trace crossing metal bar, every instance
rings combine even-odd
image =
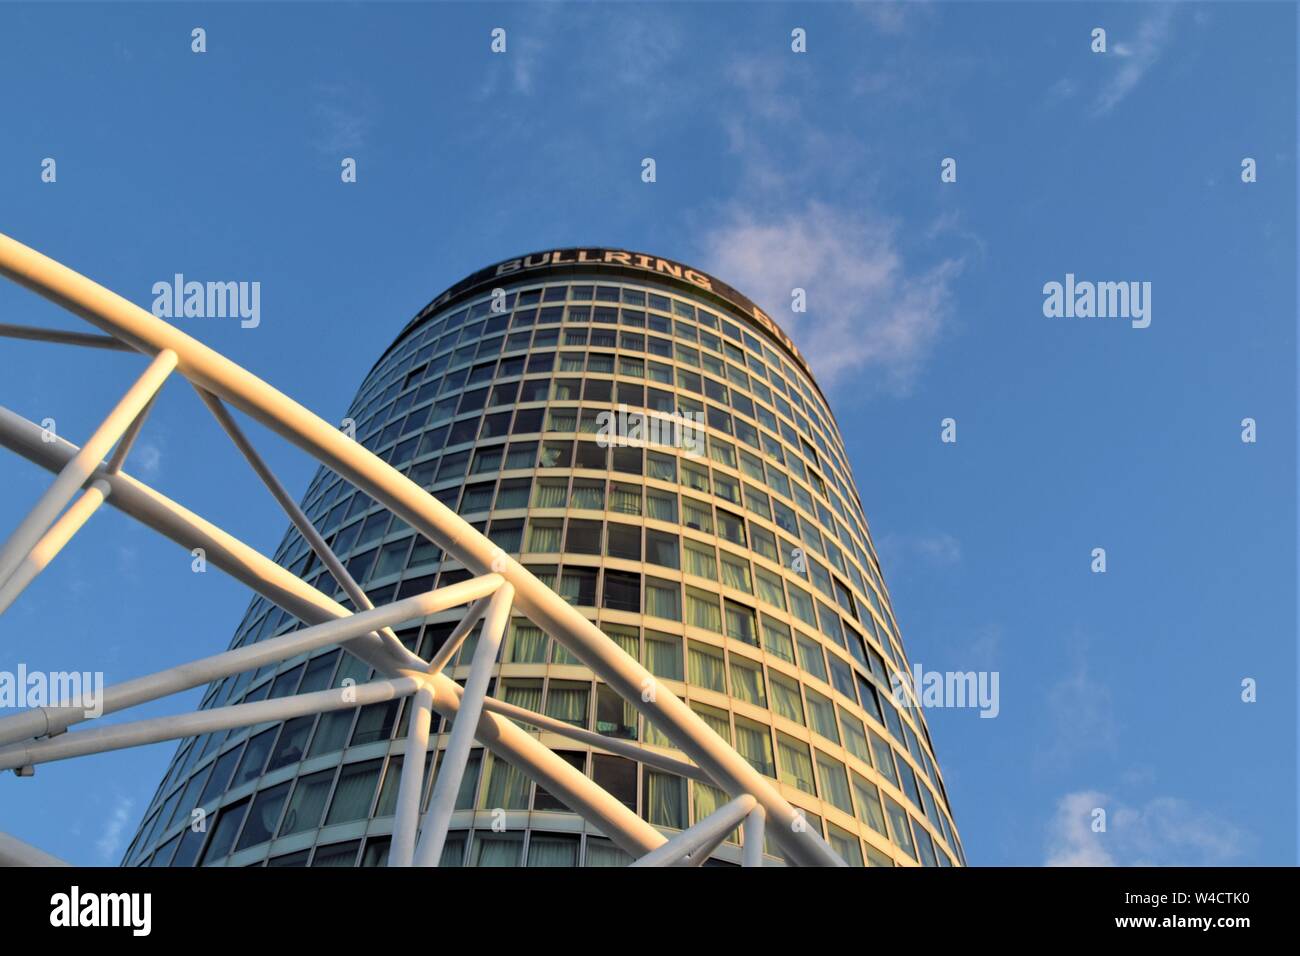
[[[157,353],[145,370],[103,421],[77,455],[67,464],[0,550],[0,582],[7,581],[16,569],[99,465],[104,456],[156,393],[179,361],[176,353],[166,348]]]
[[[490,599],[461,702],[461,715],[454,721],[451,736],[435,779],[433,791],[423,821],[423,831],[415,853],[415,866],[437,866],[440,860],[450,821],[483,704],[508,620],[514,591],[510,584],[504,582]]]

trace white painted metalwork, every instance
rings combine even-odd
[[[469,750],[475,742],[519,769],[645,865],[700,865],[736,826],[744,825],[743,864],[760,866],[765,835],[796,865],[846,865],[773,785],[641,664],[526,569],[422,488],[347,436],[236,364],[128,301],[7,236],[0,235],[0,273],[59,304],[107,334],[102,336],[0,325],[0,336],[139,352],[152,361],[83,448],[42,433],[41,428],[0,406],[0,444],[56,474],[54,482],[0,551],[0,613],[9,605],[104,501],[188,549],[203,547],[208,561],[308,625],[305,629],[118,684],[104,693],[104,713],[114,712],[334,643],[376,668],[381,677],[367,684],[65,733],[87,716],[73,707],[34,708],[0,720],[0,767],[28,775],[40,763],[410,695],[414,710],[399,785],[390,866],[438,864]],[[352,612],[258,552],[124,472],[122,464],[160,387],[173,370],[187,379],[358,610]],[[470,570],[472,579],[374,608],[238,427],[227,404],[260,422],[366,493]],[[691,763],[587,731],[485,696],[512,606],[560,643],[666,735]],[[518,725],[523,723],[716,786],[733,799],[711,816],[669,839]],[[425,662],[395,639],[393,626],[469,603],[461,622],[431,662]],[[423,818],[418,816],[433,711],[455,721]],[[482,627],[465,689],[441,672],[481,619]],[[47,856],[0,833],[0,863],[42,860]]]

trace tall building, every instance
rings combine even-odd
[[[889,674],[910,671],[840,434],[809,367],[781,329],[746,297],[713,277],[670,260],[618,250],[568,248],[500,262],[456,283],[409,322],[364,380],[343,421],[359,441],[436,496],[554,588],[657,676],[767,777],[851,865],[962,865],[965,861],[923,713],[894,701]],[[128,865],[382,865],[387,858],[408,717],[405,699],[183,740],[123,861]],[[467,768],[441,865],[620,866],[630,858],[521,772],[475,747]],[[376,605],[467,578],[470,572],[331,472],[321,468],[303,497],[302,508]],[[509,628],[490,694],[591,731],[675,753],[666,737],[538,628],[516,617]],[[727,801],[723,792],[547,731],[542,740],[652,824],[682,830]],[[365,681],[370,668],[336,647],[226,679],[206,690],[204,709]],[[276,552],[275,561],[340,600],[343,592],[292,528]],[[241,646],[295,629],[297,621],[259,597],[251,603],[230,646]],[[453,610],[397,633],[407,646],[429,660],[461,616]],[[446,673],[463,682],[475,644],[471,637]],[[711,863],[739,862],[738,832],[715,852]],[[445,748],[449,728],[436,715],[430,749]],[[188,826],[197,807],[208,825]]]

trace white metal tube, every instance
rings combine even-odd
[[[7,833],[0,832],[0,867],[38,867],[69,866],[67,862],[20,840]]]
[[[743,818],[755,807],[756,801],[752,795],[744,794],[723,805],[703,820],[674,837],[657,849],[633,861],[632,867],[659,867],[672,865],[685,859],[698,850],[715,845],[740,823]]]
[[[460,712],[453,724],[451,735],[438,770],[428,808],[423,819],[423,831],[415,854],[415,865],[424,867],[437,866],[440,860],[455,802],[483,707],[483,703],[508,619],[514,594],[512,586],[507,583],[501,585],[491,599],[487,609],[461,702]]]
[[[396,804],[394,825],[388,860],[388,867],[409,867],[413,862],[431,723],[432,693],[428,687],[421,689],[410,701],[411,712]]]
[[[765,833],[765,815],[761,806],[755,808],[746,816],[743,828],[742,866],[749,867],[761,867],[763,858]]]
[[[114,473],[120,470],[139,435],[150,412],[157,399],[156,392],[135,417],[115,446],[107,464],[108,472]]]
[[[206,390],[195,386],[195,390],[236,447],[245,458],[315,554],[359,610],[369,610],[374,606],[368,596],[346,569],[305,514],[272,471],[219,399]],[[376,633],[391,646],[401,644],[391,629],[380,629]]]
[[[0,337],[76,345],[118,351],[131,352],[135,351],[130,346],[111,336],[47,329],[4,323],[0,323]]]
[[[231,675],[253,670],[315,649],[341,643],[384,626],[393,625],[455,607],[499,587],[500,577],[489,575],[410,597],[380,608],[340,618],[119,683],[107,689],[98,705],[103,716]],[[0,745],[38,736],[57,734],[88,718],[83,707],[39,707],[0,719]]]
[[[495,698],[486,698],[484,704],[485,709],[512,719],[643,763],[654,768],[712,785],[710,778],[696,766],[623,739],[613,738],[526,709]]]
[[[487,608],[490,595],[476,601],[457,624],[442,646],[436,651],[427,668],[428,673],[433,674],[441,673],[464,642]]]
[[[710,856],[725,840],[731,831],[724,831],[716,834],[713,838],[690,853],[688,857],[677,860],[672,866],[701,868]]]
[[[271,721],[281,721],[304,715],[378,703],[414,693],[424,683],[419,677],[404,677],[309,693],[126,723],[61,735],[57,737],[0,747],[0,770],[16,769],[58,760],[138,746]]]
[[[104,456],[156,393],[178,362],[176,353],[165,349],[158,352],[145,370],[103,421],[80,451],[63,469],[0,550],[0,582],[6,581],[100,464]]]
[[[273,603],[308,623],[348,616],[349,610],[232,536],[126,473],[106,477],[114,491],[107,503],[188,550],[203,547],[210,562]],[[634,857],[665,843],[665,837],[606,791],[508,719],[484,711],[475,737],[489,750],[514,765]],[[0,406],[0,444],[50,471],[56,471],[77,453],[76,447],[61,439],[48,443],[42,440],[42,428]],[[375,639],[363,636],[343,646],[387,675],[422,672],[427,663],[404,648],[402,658],[395,657]],[[454,717],[459,705],[462,688],[444,675],[432,676],[436,709],[443,717]]]
[[[22,560],[9,579],[0,586],[0,615],[4,612],[22,592],[48,565],[99,507],[111,491],[106,482],[97,479],[63,513]]]
[[[0,272],[150,355],[168,348],[179,353],[181,373],[286,438],[362,490],[477,573],[496,570],[514,587],[519,610],[560,642],[645,715],[726,792],[755,794],[775,825],[773,838],[795,864],[846,866],[818,833],[796,826],[797,813],[773,785],[676,696],[563,599],[454,512],[361,445],[229,359],[89,279],[6,236],[0,235]],[[655,694],[644,694],[647,686],[654,686]]]

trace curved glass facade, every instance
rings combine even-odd
[[[965,860],[921,709],[895,706],[888,674],[910,670],[839,433],[823,396],[784,336],[737,295],[717,295],[703,275],[682,267],[616,268],[562,259],[559,252],[509,262],[452,288],[413,319],[369,374],[348,411],[358,441],[411,477],[553,587],[669,686],[783,792],[844,858],[854,865],[963,865]],[[128,865],[381,865],[386,861],[408,716],[402,700],[183,740],[123,861]],[[621,866],[629,857],[524,775],[475,747],[460,794],[442,865]],[[319,470],[302,500],[305,511],[376,605],[470,577],[464,568],[328,470]],[[491,694],[586,729],[677,754],[664,737],[538,628],[516,616],[507,633]],[[726,801],[721,791],[543,732],[542,740],[657,827],[683,829]],[[334,648],[226,679],[206,690],[204,709],[368,680],[369,667]],[[609,441],[608,421],[619,413],[699,422],[702,440],[687,443],[669,429],[644,428],[646,441]],[[274,555],[277,562],[342,601],[342,591],[292,528]],[[236,647],[296,629],[299,622],[259,597],[252,602],[230,645]],[[459,617],[453,610],[397,635],[426,660],[441,646]],[[463,682],[476,641],[470,638],[447,673]],[[739,862],[738,831],[710,862]],[[448,727],[436,715],[431,750],[445,747]],[[203,807],[206,828],[189,827],[194,809]],[[619,259],[664,263],[628,252]]]

